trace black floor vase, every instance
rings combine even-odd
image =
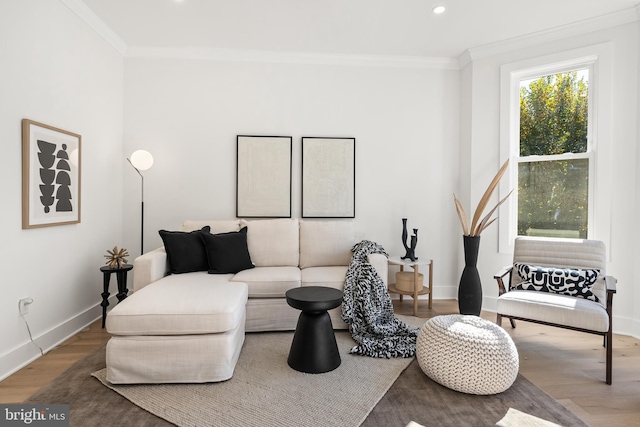
[[[460,314],[469,315],[474,315],[479,316],[481,311],[482,303],[482,285],[477,267],[477,263],[480,241],[480,236],[467,236],[463,236],[464,241],[465,266],[460,281],[458,291],[458,304]]]

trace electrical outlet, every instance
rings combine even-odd
[[[19,311],[21,315],[25,315],[29,313],[29,305],[33,303],[33,299],[28,297],[19,300]]]

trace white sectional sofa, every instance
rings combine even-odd
[[[342,290],[355,239],[352,221],[334,220],[264,219],[266,220],[188,221],[183,222],[183,233],[194,232],[208,226],[212,235],[225,237],[227,233],[246,232],[246,244],[253,267],[235,273],[213,274],[201,271],[170,275],[166,248],[160,248],[140,256],[134,262],[133,279],[133,293],[109,312],[106,325],[112,336],[107,346],[107,379],[113,383],[146,383],[222,381],[231,377],[244,340],[244,332],[295,330],[299,311],[286,304],[285,291],[302,286],[328,286]],[[386,283],[387,279],[387,258],[380,254],[373,254],[368,259]],[[339,307],[329,312],[335,329],[346,329],[347,325],[340,318],[341,311]]]

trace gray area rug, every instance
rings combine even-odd
[[[586,426],[583,422],[557,402],[523,377],[519,375],[513,386],[505,392],[494,396],[472,396],[452,391],[432,381],[424,375],[414,360],[395,382],[364,420],[361,426],[394,426],[403,427],[412,420],[426,426],[493,426],[507,414],[511,407],[528,414],[564,426]],[[25,403],[69,403],[71,426],[115,425],[136,427],[169,426],[173,424],[146,411],[103,385],[90,374],[105,367],[105,357],[104,346],[97,349],[28,399]],[[330,405],[340,382],[322,391],[323,404],[321,417],[307,425],[298,417],[298,426],[330,425],[332,414],[325,409]],[[296,399],[299,405],[295,410],[297,415],[305,412],[305,398],[288,393],[282,399]],[[268,425],[264,420],[273,418],[270,414],[278,409],[279,403],[265,412],[251,415],[261,421],[260,425]],[[360,391],[346,400],[348,408],[359,406]],[[235,424],[230,422],[221,425],[245,426],[244,419],[237,421],[239,414],[233,413]],[[343,364],[336,372],[345,366],[346,358],[362,356],[351,356],[341,349]],[[342,426],[358,426],[359,421],[342,420]],[[243,411],[243,402],[235,402],[233,411]],[[206,426],[220,425],[208,419],[199,425]],[[215,408],[215,401],[206,402],[206,408]],[[247,339],[254,335],[288,335],[282,334],[248,334]],[[264,388],[254,393],[268,393]],[[299,374],[306,378],[315,376],[307,374]],[[511,424],[500,424],[506,427]]]
[[[259,333],[247,334],[233,377],[226,382],[201,384],[113,385],[106,381],[106,368],[93,374],[101,382],[137,405],[181,427],[220,426],[266,427],[311,426],[338,427],[359,425],[413,359],[409,358],[374,358],[348,354],[355,344],[348,332],[340,331],[335,334],[342,361],[338,368],[330,372],[318,375],[301,373],[290,368],[286,362],[293,335],[289,332]],[[425,320],[415,318],[403,317],[406,322],[420,326]]]
[[[499,427],[548,427],[552,425],[558,425],[566,427],[589,427],[585,423],[550,396],[545,393],[520,374],[513,385],[503,393],[488,396],[470,395],[451,390],[429,379],[421,370],[415,359],[374,408],[363,423],[362,427],[396,426],[403,427],[412,421],[426,427],[460,427],[464,426],[483,427],[495,426],[499,422]]]

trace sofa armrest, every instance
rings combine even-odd
[[[167,255],[164,247],[162,247],[141,255],[134,260],[133,279],[133,288],[134,292],[141,289],[147,285],[160,279],[166,275],[168,271]]]
[[[377,253],[373,253],[368,255],[369,262],[376,270],[381,277],[385,285],[388,286],[388,260],[386,256],[382,254]]]

